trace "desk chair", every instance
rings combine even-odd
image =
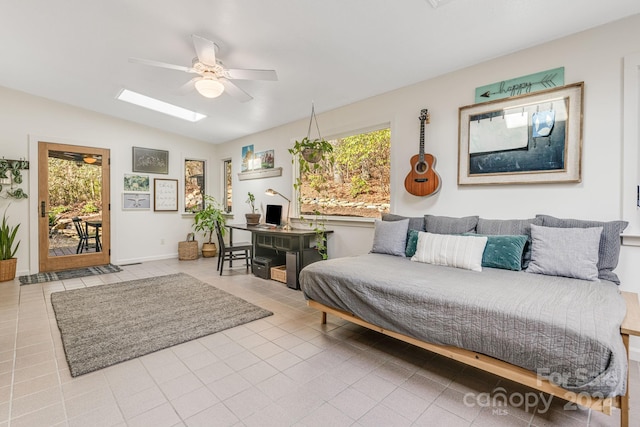
[[[248,273],[250,266],[250,260],[252,260],[253,256],[252,244],[247,242],[234,243],[231,245],[226,245],[224,241],[219,223],[216,222],[215,227],[219,245],[218,268],[217,268],[222,276],[224,261],[229,261],[229,267],[231,268],[234,260],[240,260],[245,259],[247,271]]]
[[[83,226],[82,221],[79,217],[73,217],[72,220],[79,238],[79,241],[76,252],[77,254],[82,253],[85,249],[94,248],[98,251],[100,250],[100,244],[98,235],[97,230],[92,233],[88,233],[88,230]],[[93,239],[95,243],[90,244],[88,240]]]

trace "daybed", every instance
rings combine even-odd
[[[621,232],[627,223],[565,220],[543,215],[524,220],[486,220],[476,217],[454,218],[430,216],[411,218],[389,215],[377,222],[372,253],[359,256],[334,259],[309,265],[300,272],[301,288],[310,306],[322,311],[324,323],[328,313],[561,398],[610,414],[612,407],[621,407],[621,425],[628,425],[628,335],[640,335],[640,309],[636,295],[619,291],[617,277],[613,271],[617,264]]]

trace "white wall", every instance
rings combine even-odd
[[[179,179],[180,202],[183,196],[183,161],[185,157],[205,159],[208,165],[208,188],[218,188],[218,162],[214,162],[215,146],[202,142],[159,131],[118,119],[0,87],[0,155],[10,159],[25,158],[30,161],[30,171],[23,173],[25,179],[22,187],[29,195],[28,199],[19,201],[0,199],[1,210],[11,202],[8,214],[13,222],[20,221],[19,238],[21,242],[18,254],[18,274],[34,273],[38,271],[37,244],[37,140],[107,148],[111,150],[111,243],[112,247],[111,262],[120,264],[173,257],[177,257],[177,242],[185,239],[186,234],[191,230],[192,218],[181,214],[184,205],[180,203],[180,212],[128,211],[122,211],[123,174],[132,172],[132,146],[137,146],[169,150],[169,175],[149,174],[150,178],[166,178]]]

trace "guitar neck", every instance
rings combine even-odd
[[[424,156],[425,152],[424,149],[425,121],[421,120],[420,136],[419,153],[419,160],[420,162],[424,162]]]
[[[428,119],[428,110],[422,108],[420,118],[419,116],[420,122],[420,134],[419,157],[419,161],[424,163],[424,154],[425,154],[424,150],[425,130],[425,124]]]

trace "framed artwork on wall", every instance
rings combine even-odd
[[[169,152],[164,150],[160,150],[137,147],[133,147],[132,156],[132,171],[136,172],[165,174],[169,174]]]
[[[154,211],[178,211],[178,179],[166,179],[154,178]]]
[[[269,169],[274,168],[275,163],[274,158],[275,158],[273,149],[269,150],[262,151],[255,153],[254,164],[253,169]]]
[[[124,174],[124,191],[146,192],[150,192],[150,183],[148,175],[144,175]]]
[[[150,193],[128,192],[123,192],[123,201],[122,210],[150,210]]]
[[[242,172],[253,169],[254,159],[254,146],[252,145],[242,146],[242,155],[241,170]]]
[[[581,182],[582,117],[583,113],[583,83],[581,82],[530,94],[467,106],[459,108],[459,140],[458,185]]]

